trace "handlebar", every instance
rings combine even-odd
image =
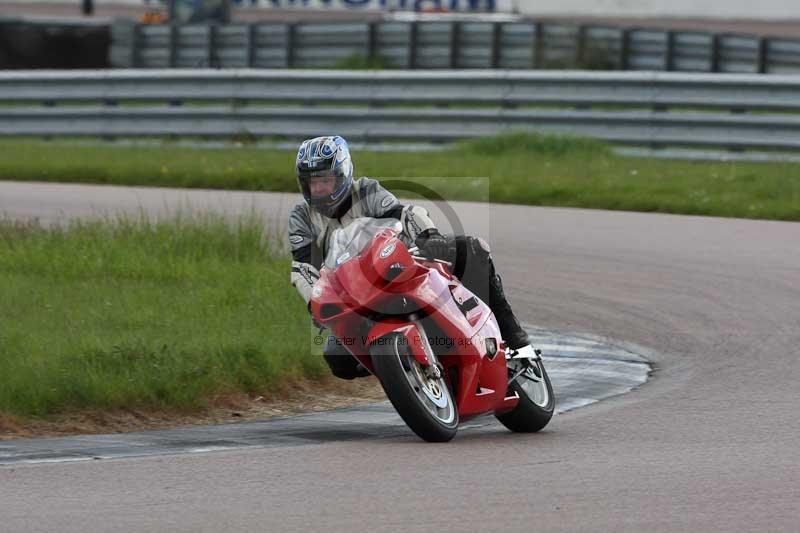
[[[436,262],[451,267],[453,266],[452,262],[436,258],[429,258],[425,256],[420,253],[419,247],[416,246],[408,248],[409,253],[415,258],[420,259]]]

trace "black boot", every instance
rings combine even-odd
[[[369,371],[360,364],[342,344],[337,338],[332,335],[328,337],[326,345],[323,350],[323,355],[333,375],[341,379],[350,380],[371,375]]]
[[[510,309],[507,313],[501,314],[495,313],[502,336],[508,347],[515,350],[521,348],[530,344],[529,336],[521,326],[518,320]]]
[[[499,275],[495,274],[490,278],[489,289],[489,304],[497,320],[502,336],[508,347],[515,350],[530,344],[529,337],[514,314],[505,296],[503,289],[502,282]]]

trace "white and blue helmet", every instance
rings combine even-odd
[[[353,182],[353,165],[347,142],[340,136],[323,136],[303,141],[298,150],[296,161],[296,172],[298,183],[303,195],[309,206],[326,216],[331,217],[335,214],[337,209],[345,200],[348,196]],[[333,193],[325,196],[316,198],[311,196],[308,182],[311,177],[333,176],[337,178]]]

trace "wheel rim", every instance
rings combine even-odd
[[[399,338],[394,338],[395,352],[400,359],[405,376],[420,402],[431,415],[444,424],[451,424],[455,421],[456,411],[449,389],[443,378],[433,379],[427,377],[421,365],[407,349],[403,350],[399,345]],[[435,356],[427,355],[433,364],[437,364]]]
[[[531,402],[542,408],[547,408],[550,403],[551,397],[544,372],[542,363],[539,361],[518,359],[509,361],[509,369],[512,374],[516,374],[522,370],[522,364],[526,367],[515,379],[514,381]]]

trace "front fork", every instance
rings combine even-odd
[[[541,351],[528,345],[518,350],[506,350],[506,361],[508,366],[510,361],[520,361],[519,369],[514,369],[509,366],[509,374],[508,385],[510,385],[521,375],[530,368],[533,368],[537,375],[540,373],[539,365],[541,361]]]

